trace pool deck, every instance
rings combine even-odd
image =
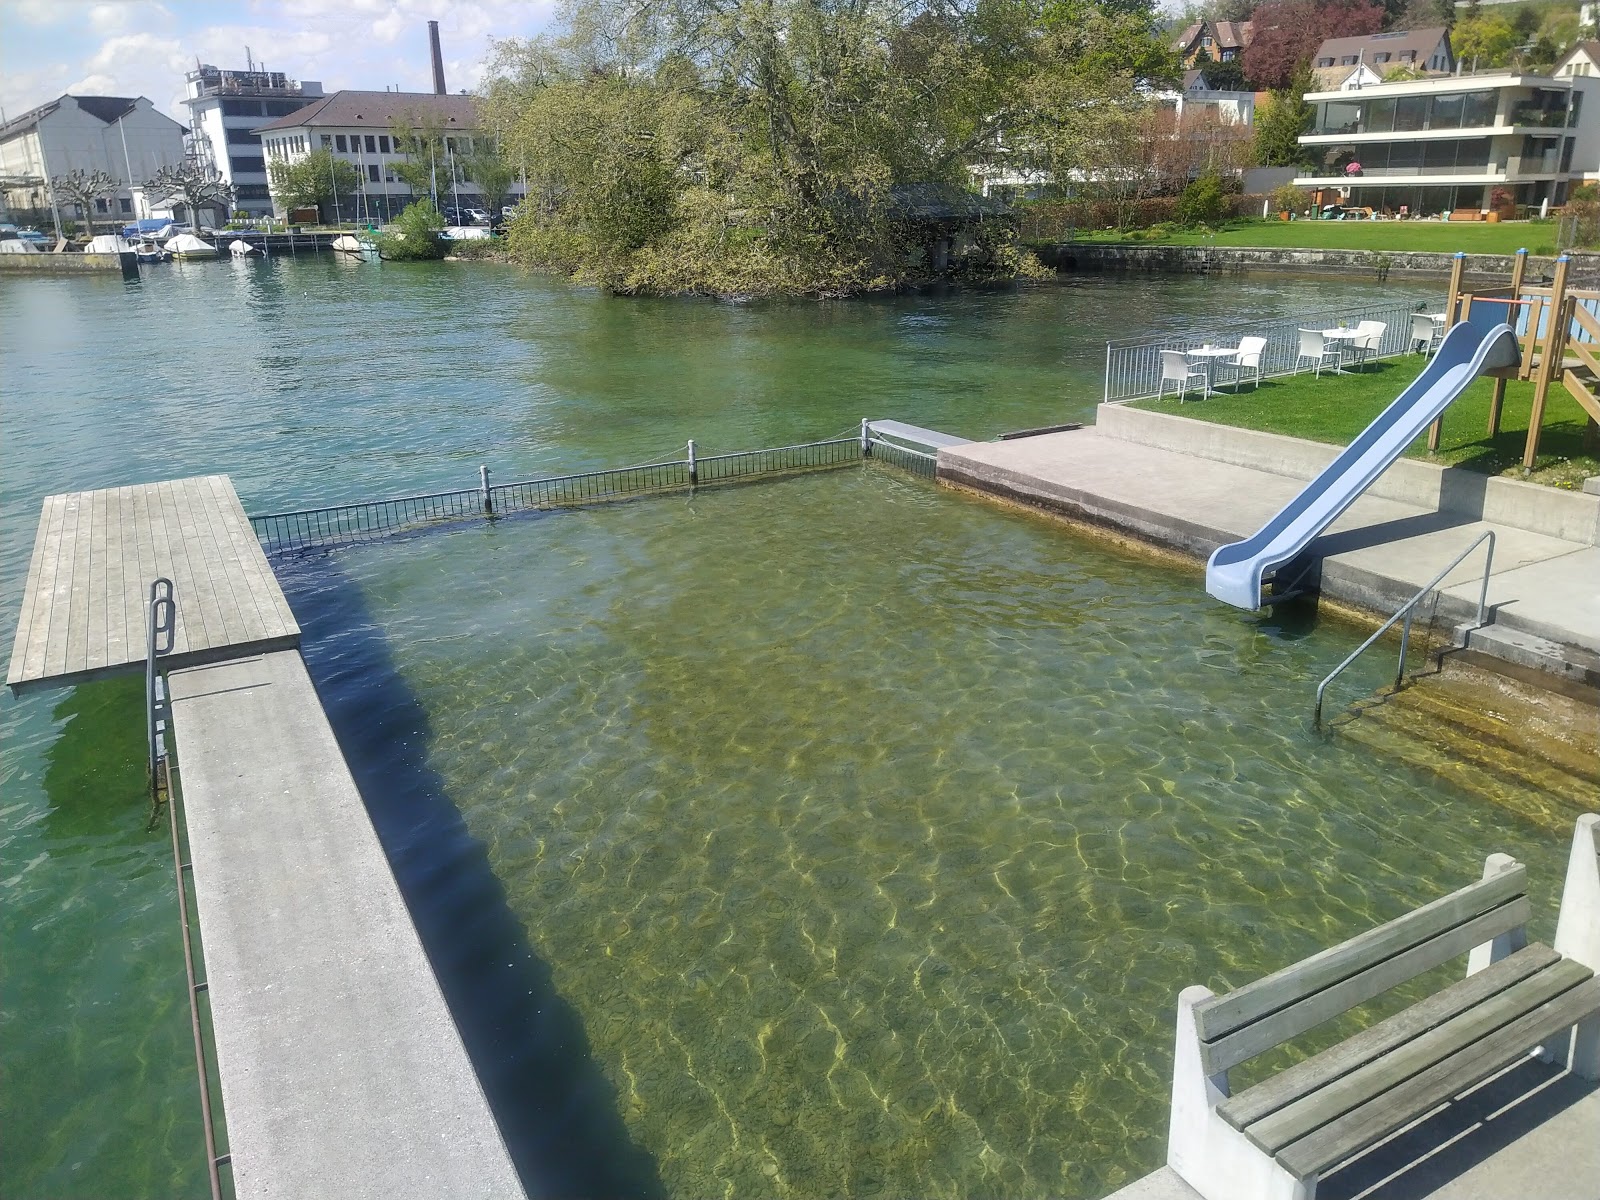
[[[1600,1190],[1600,1086],[1530,1059],[1490,1079],[1445,1109],[1423,1119],[1319,1182],[1317,1200],[1550,1200],[1594,1200]],[[1114,1192],[1104,1200],[1203,1200],[1171,1167],[1164,1167]]]
[[[378,839],[298,650],[172,671],[168,681],[220,1078],[236,1195],[241,1197],[336,1196],[381,1198],[443,1196],[522,1197],[523,1190]]]
[[[1485,477],[1403,461],[1351,506],[1307,551],[1321,595],[1376,612],[1391,613],[1485,530],[1494,530],[1496,541],[1488,598],[1493,620],[1470,637],[1473,649],[1589,687],[1600,682],[1600,499],[1507,481],[1484,500]],[[1203,562],[1217,546],[1250,536],[1293,497],[1338,448],[1179,418],[1102,406],[1102,424],[1073,431],[941,449],[937,472],[941,481],[1052,512],[1178,551]],[[1480,550],[1449,574],[1440,595],[1439,611],[1447,620],[1465,622],[1474,616],[1484,561]]]
[[[145,668],[148,587],[157,576],[171,578],[177,613],[171,650],[161,656],[177,753],[179,810],[185,818],[234,1191],[238,1197],[523,1197],[523,1188],[387,859],[299,652],[300,630],[227,476],[207,476],[48,497],[43,506],[8,676],[13,690],[68,685]]]

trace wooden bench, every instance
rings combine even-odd
[[[1207,1200],[1312,1200],[1320,1177],[1535,1051],[1586,1078],[1600,1079],[1600,822],[1592,813],[1578,820],[1553,948],[1526,942],[1524,928],[1530,912],[1525,867],[1502,854],[1488,856],[1482,880],[1283,970],[1219,997],[1206,987],[1187,987],[1179,997],[1168,1164]],[[1230,1095],[1229,1070],[1463,953],[1470,953],[1466,978],[1347,1039],[1242,1091]]]

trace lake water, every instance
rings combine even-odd
[[[1161,1161],[1174,996],[1188,982],[1234,985],[1473,878],[1492,848],[1526,859],[1546,927],[1564,853],[1558,836],[1306,728],[1312,682],[1354,643],[1352,629],[1244,616],[1206,600],[1198,572],[1161,566],[1050,524],[872,464],[776,482],[477,525],[286,562],[279,573],[306,634],[306,656],[530,1192],[555,1195],[1094,1196]],[[1431,290],[1296,279],[1098,279],[1031,289],[788,306],[607,299],[497,267],[351,264],[324,259],[173,266],[132,285],[103,279],[0,279],[5,381],[0,398],[0,626],[12,631],[41,496],[53,491],[225,471],[252,512],[475,484],[479,462],[501,479],[662,458],[693,436],[704,453],[834,436],[875,415],[977,437],[1092,415],[1106,338]],[[5,962],[1,1192],[28,1196],[202,1193],[205,1173],[166,834],[146,834],[139,683],[112,682],[0,702],[0,952]]]

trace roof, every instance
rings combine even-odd
[[[480,124],[475,97],[468,95],[445,95],[381,91],[341,90],[319,99],[288,115],[255,127],[252,132],[263,133],[317,126],[348,128],[354,126],[386,130],[396,125],[409,125],[414,114],[421,113],[438,120],[445,126],[460,129],[476,129]]]
[[[52,101],[24,113],[0,126],[0,140],[35,127],[42,120],[58,110],[69,99],[81,110],[109,125],[136,110],[142,97],[91,96],[66,94]],[[168,120],[172,120],[152,107],[151,112]],[[172,121],[176,127],[183,128],[178,122]]]
[[[1423,62],[1447,35],[1446,27],[1438,26],[1409,31],[1399,31],[1326,39],[1312,56],[1313,65],[1324,58],[1332,57],[1336,66],[1342,57],[1355,56],[1362,61],[1374,66],[1374,54],[1391,53],[1394,62],[1399,62],[1407,53],[1414,53],[1418,63]]]
[[[134,110],[138,104],[136,98],[103,96],[72,96],[79,108],[100,119],[103,123],[111,124]]]
[[[1173,43],[1173,50],[1184,51],[1198,39],[1203,28],[1204,22],[1194,22],[1187,26]]]
[[[1577,41],[1555,65],[1553,70],[1557,70],[1581,54],[1585,55],[1592,62],[1600,65],[1600,40],[1594,39]]]
[[[1182,89],[1186,92],[1194,90],[1210,90],[1209,84],[1204,78],[1201,70],[1197,68],[1183,71],[1181,83]]]
[[[1313,92],[1330,92],[1339,90],[1343,84],[1364,68],[1381,79],[1381,74],[1371,64],[1359,63],[1352,65],[1340,65],[1312,68]]]
[[[935,183],[909,183],[893,185],[890,190],[891,208],[899,216],[912,220],[936,222],[959,222],[1004,216],[1009,213],[1009,205],[997,197],[985,197],[953,186]]]
[[[1213,23],[1214,35],[1217,46],[1222,49],[1237,48],[1241,49],[1248,45],[1251,39],[1253,26],[1251,21],[1220,21]]]

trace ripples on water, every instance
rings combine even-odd
[[[1304,733],[1308,680],[1348,647],[1350,632],[1255,623],[1205,602],[1196,575],[1129,559],[1048,525],[873,468],[469,528],[299,561],[284,573],[314,673],[524,1174],[550,1194],[1093,1195],[1159,1160],[1175,990],[1189,981],[1239,982],[1472,876],[1490,847],[1527,857],[1548,902],[1560,851],[1505,816]],[[707,451],[822,437],[879,414],[980,436],[1090,412],[1104,337],[1235,313],[1278,312],[1372,289],[1306,281],[1096,280],[1074,287],[789,307],[610,301],[495,269],[360,268],[324,260],[174,268],[132,288],[105,280],[0,280],[6,344],[0,538],[5,626],[13,622],[40,497],[50,491],[210,471],[231,473],[251,511],[471,483],[482,460],[501,478],[651,458],[693,435]],[[2,703],[5,1000],[4,1191],[21,1194],[161,1194],[204,1187],[168,850],[144,828],[138,687],[107,684]],[[164,344],[130,371],[127,345]]]

